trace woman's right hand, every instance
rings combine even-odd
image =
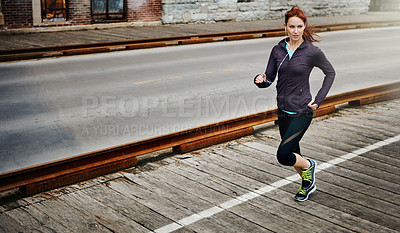
[[[258,83],[262,83],[266,81],[266,77],[265,72],[262,76],[261,74],[257,76],[255,82]]]

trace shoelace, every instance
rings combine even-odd
[[[300,186],[300,191],[299,189],[298,193],[301,194],[305,195],[307,191],[308,190],[306,190],[301,187]]]
[[[302,179],[306,181],[310,181],[312,178],[312,172],[310,168],[309,170],[303,171],[302,172]]]

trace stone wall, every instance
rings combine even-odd
[[[319,1],[307,0],[223,0],[162,0],[162,6],[163,12],[162,21],[164,24],[179,23],[214,22],[221,21],[237,21],[260,20],[279,18],[283,16],[285,12],[295,5],[300,6],[309,16],[328,15],[346,15],[363,13],[368,12],[370,0],[321,0]]]

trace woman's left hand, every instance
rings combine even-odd
[[[315,102],[314,104],[315,99],[313,97],[312,101],[308,104],[308,108],[309,107],[315,111],[318,107],[318,106]]]

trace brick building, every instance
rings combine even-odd
[[[162,11],[161,0],[0,0],[0,25],[2,25],[3,29],[57,26],[84,25],[102,23],[129,22],[161,22]]]

